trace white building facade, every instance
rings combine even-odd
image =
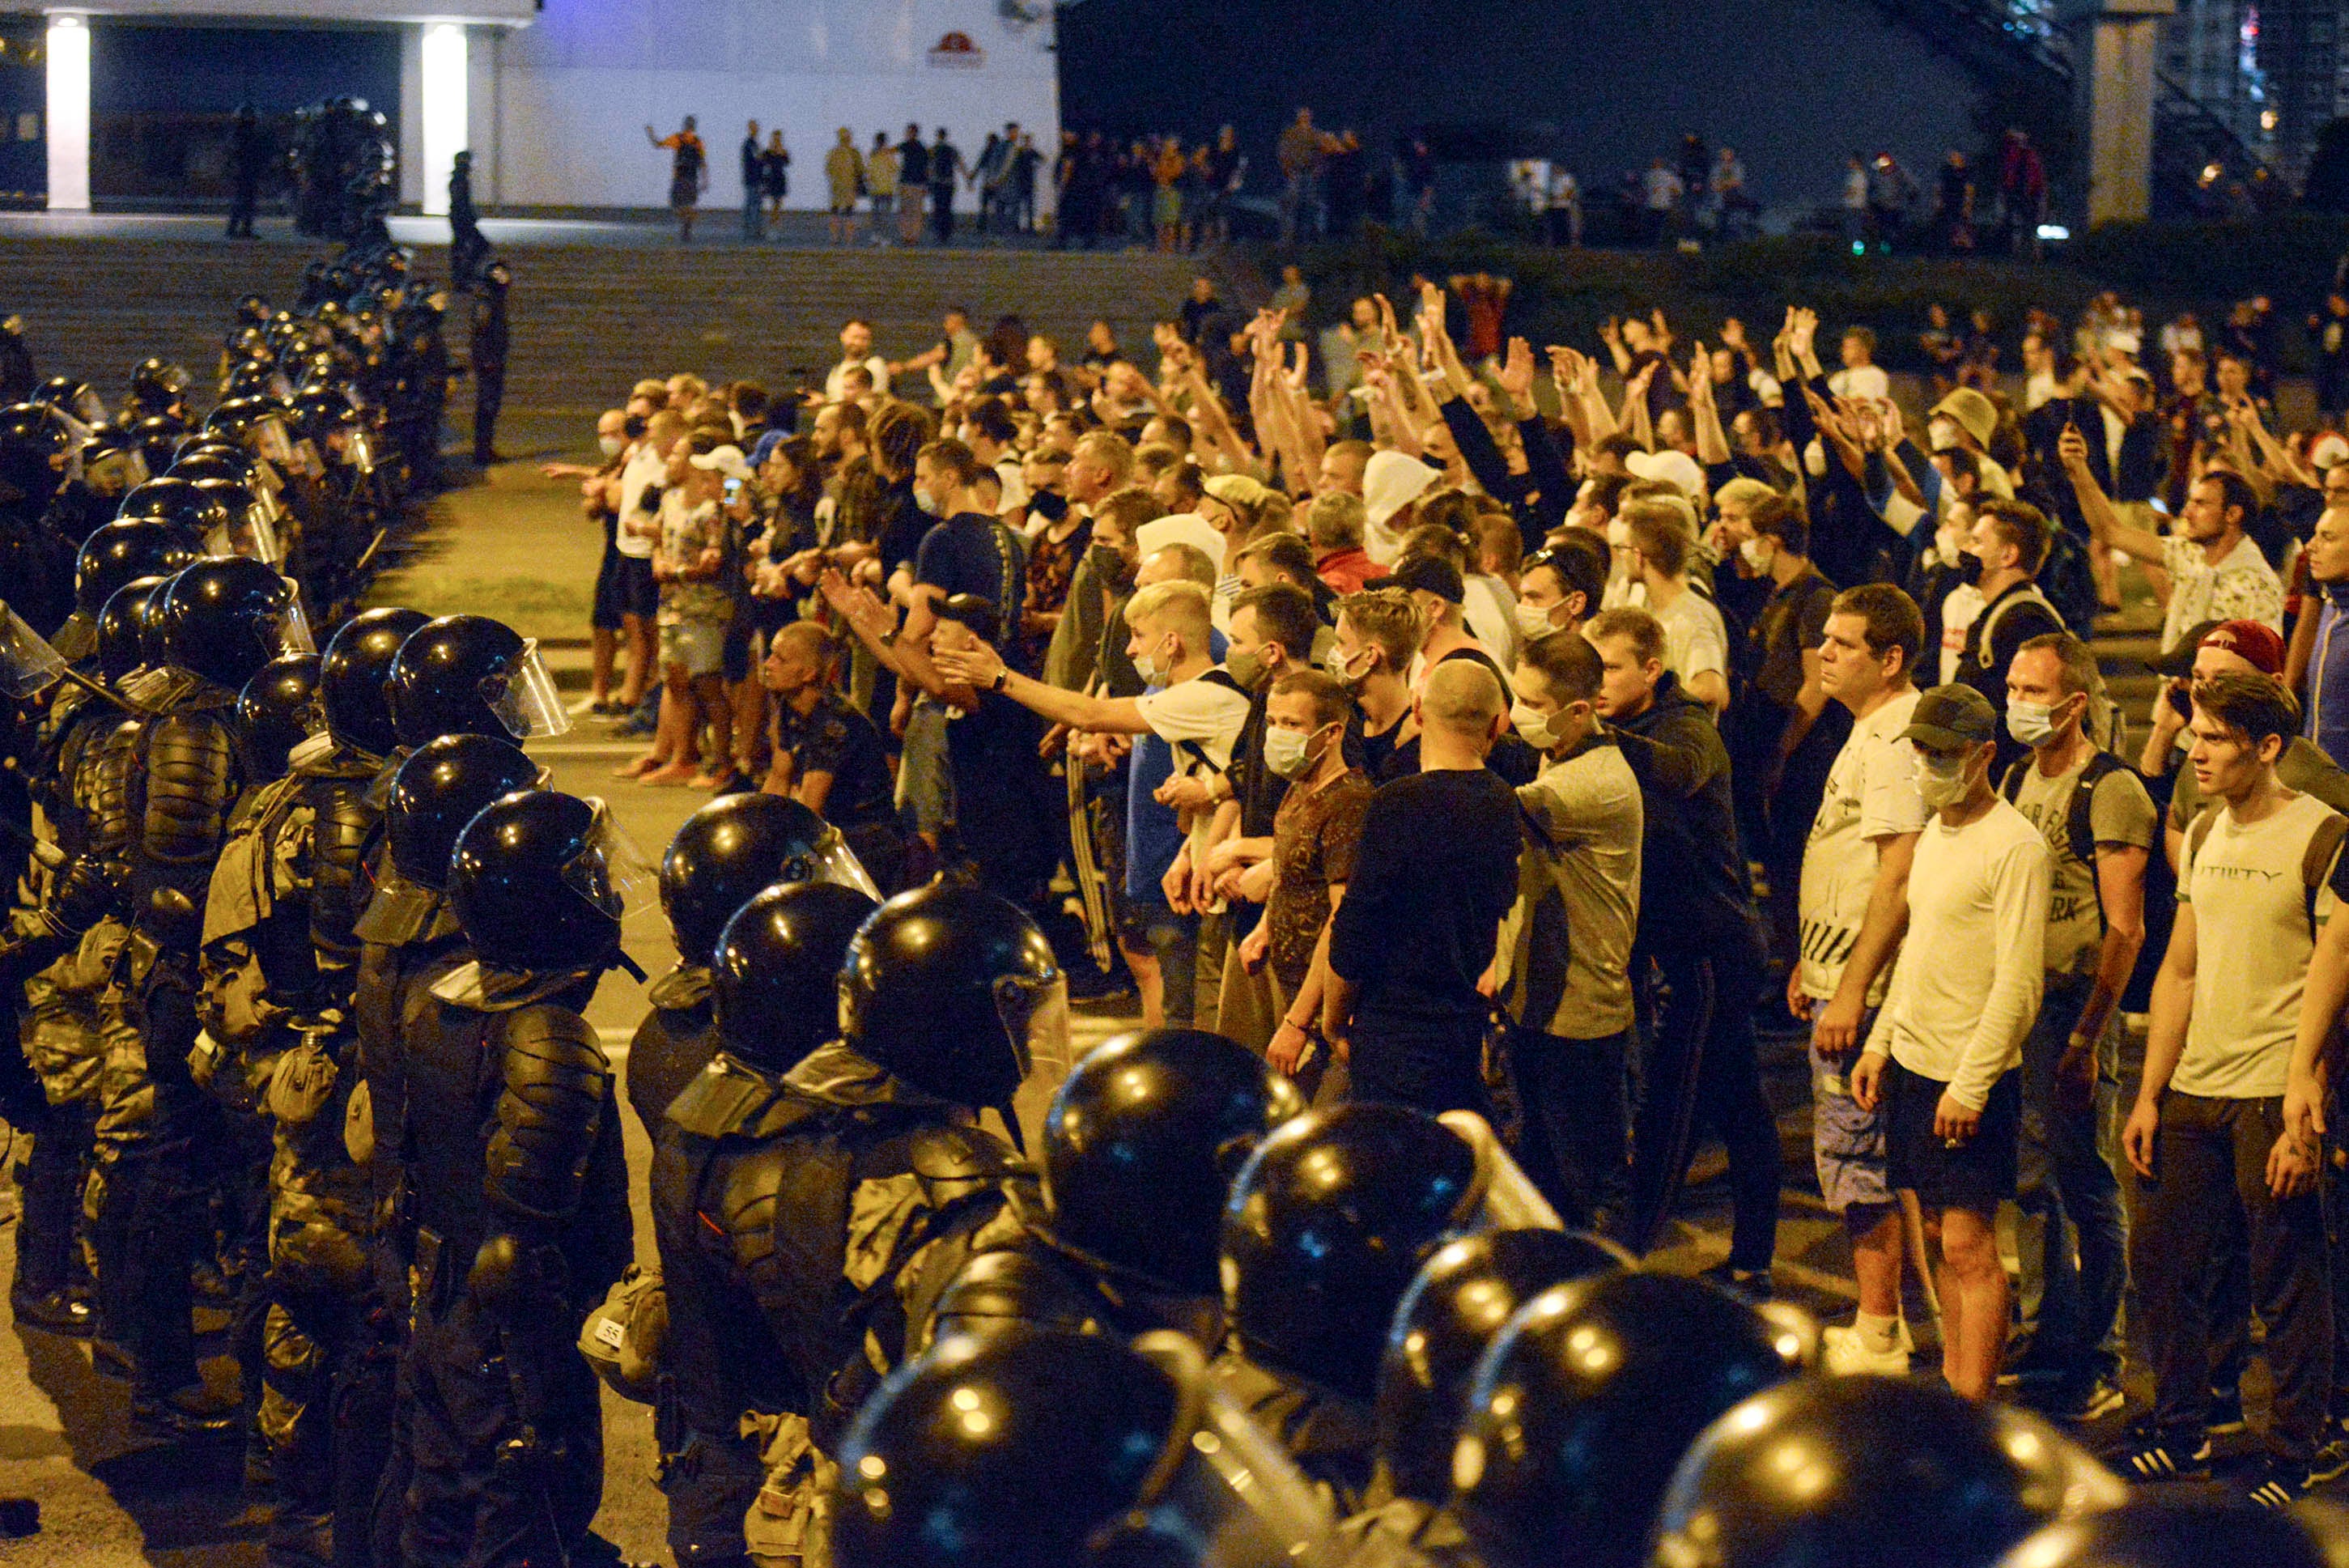
[[[272,51],[300,50],[308,33],[325,58],[337,32],[398,32],[398,112],[403,201],[429,213],[445,210],[447,174],[455,151],[471,150],[476,202],[510,211],[646,209],[666,203],[670,155],[647,144],[647,125],[666,137],[691,114],[710,153],[707,205],[739,203],[738,149],[749,120],[782,132],[792,157],[789,205],[814,209],[827,204],[823,160],[844,125],[863,150],[880,130],[895,142],[914,122],[929,141],[943,125],[967,158],[975,159],[988,133],[1015,120],[1049,159],[1058,151],[1059,99],[1051,5],[1045,0],[102,0],[46,13],[47,205],[67,210],[106,203],[107,191],[91,189],[92,106],[130,86],[105,80],[106,29],[187,28],[192,53],[222,53],[221,29],[267,30]]]

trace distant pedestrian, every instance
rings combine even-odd
[[[918,243],[921,235],[928,174],[928,151],[921,138],[918,125],[907,124],[903,140],[895,147],[899,161],[898,188],[897,237],[900,244],[910,246]]]
[[[764,168],[759,122],[749,120],[745,137],[740,147],[742,238],[745,243],[758,244],[766,237],[763,207]]]
[[[708,182],[708,155],[705,144],[698,134],[695,117],[684,116],[680,130],[667,138],[657,137],[649,123],[646,128],[648,140],[655,147],[674,152],[668,203],[678,216],[680,244],[689,244],[698,201]]]
[[[857,228],[856,203],[864,184],[864,161],[854,146],[852,130],[844,126],[838,129],[834,146],[825,154],[824,168],[828,186],[831,241],[835,245],[854,244]]]
[[[226,230],[228,237],[254,237],[254,226],[260,186],[271,155],[271,140],[252,104],[240,105],[231,124],[229,162],[232,183],[232,202]]]
[[[761,157],[761,171],[770,234],[775,231],[782,213],[789,189],[789,170],[792,160],[781,129],[771,130],[768,143]]]
[[[963,155],[950,140],[948,129],[941,125],[928,151],[927,187],[934,237],[939,246],[951,244],[954,227],[954,198],[957,180],[967,172]]]
[[[455,153],[448,185],[450,239],[450,269],[453,282],[460,288],[469,286],[487,258],[491,246],[480,228],[471,186],[471,153],[466,150]]]
[[[885,245],[889,243],[895,210],[902,184],[901,157],[888,140],[885,132],[875,131],[873,148],[865,154],[865,182],[874,225],[873,240],[875,244]]]

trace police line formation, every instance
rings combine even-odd
[[[1229,1039],[1181,1028],[1120,1036],[1071,1064],[1065,982],[1044,936],[1014,904],[945,877],[885,901],[835,829],[786,798],[729,795],[695,813],[652,870],[599,803],[552,791],[520,744],[568,724],[533,645],[491,618],[355,607],[375,550],[438,442],[437,304],[394,249],[313,268],[297,310],[242,306],[212,410],[195,421],[184,373],[149,360],[117,411],[66,378],[36,385],[19,338],[0,345],[0,411],[1,681],[16,710],[12,775],[38,805],[0,966],[24,1024],[0,1108],[32,1137],[13,1301],[19,1328],[88,1338],[98,1366],[129,1379],[136,1421],[168,1440],[242,1439],[274,1563],[463,1565],[616,1561],[589,1529],[605,1480],[598,1380],[651,1405],[680,1563],[1756,1565],[2340,1563],[2349,1517],[2311,1501],[2277,1514],[2143,1503],[2054,1428],[1919,1381],[1816,1371],[1816,1330],[1795,1310],[1640,1267],[1614,1242],[1568,1231],[1479,1117],[1357,1103],[1309,1112],[1289,1081]],[[615,1071],[582,1011],[622,951],[623,911],[656,886],[679,951],[631,1049],[626,1091],[655,1137],[650,1185],[659,1271],[635,1268]],[[217,1397],[198,1377],[191,1304],[224,1252],[243,1398]]]

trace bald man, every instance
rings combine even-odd
[[[1459,1108],[1492,1114],[1479,1069],[1489,1002],[1479,985],[1495,959],[1498,930],[1516,895],[1519,835],[1516,794],[1485,762],[1492,745],[1510,722],[1501,681],[1481,662],[1456,659],[1432,670],[1413,701],[1420,733],[1420,773],[1395,779],[1374,794],[1363,823],[1353,877],[1333,921],[1320,1033],[1333,1053],[1349,1063],[1353,1097],[1407,1105],[1433,1113]]]
[[[894,805],[894,786],[883,742],[870,719],[848,701],[834,679],[837,648],[821,625],[805,619],[786,625],[772,634],[761,672],[761,683],[775,695],[771,764],[761,791],[797,799],[836,826],[884,890],[895,891],[904,849]]]

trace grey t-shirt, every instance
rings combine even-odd
[[[1519,857],[1519,896],[1502,926],[1499,948],[1505,997],[1522,1025],[1568,1039],[1598,1039],[1630,1028],[1634,1012],[1629,978],[1630,948],[1638,919],[1643,820],[1642,796],[1636,780],[1617,744],[1599,741],[1546,765],[1534,782],[1516,791],[1526,828]]]
[[[2094,974],[2104,933],[2094,867],[2074,854],[2069,830],[2073,797],[2085,763],[2053,777],[2044,774],[2033,760],[2026,758],[2014,805],[2048,842],[2053,856],[2052,896],[2045,937],[2045,969],[2052,975]],[[2157,812],[2137,774],[2124,765],[2098,781],[2090,798],[2089,821],[2095,846],[2151,848],[2156,832]]]

